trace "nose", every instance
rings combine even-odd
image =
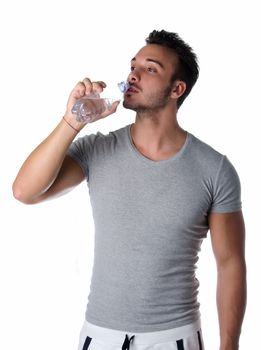
[[[130,83],[134,83],[140,80],[140,78],[139,74],[137,70],[134,70],[130,72],[128,78],[128,82]]]

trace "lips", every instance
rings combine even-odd
[[[127,91],[127,93],[138,93],[139,91],[139,89],[133,85],[131,85]]]

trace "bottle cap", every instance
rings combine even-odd
[[[118,82],[118,86],[121,92],[124,93],[128,90],[130,86],[128,82],[127,81],[123,81],[119,83]]]

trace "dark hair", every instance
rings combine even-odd
[[[199,72],[198,60],[196,55],[193,51],[191,47],[182,40],[177,33],[168,32],[164,30],[159,31],[155,30],[151,32],[146,40],[146,44],[155,44],[170,48],[174,51],[178,59],[178,64],[176,70],[171,78],[171,83],[178,79],[183,80],[186,84],[186,89],[182,96],[181,95],[177,101],[177,107],[179,108],[185,99],[189,94],[192,88],[196,82],[198,78]]]

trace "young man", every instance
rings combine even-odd
[[[21,168],[13,185],[14,197],[25,203],[37,203],[65,193],[86,179],[90,192],[95,228],[95,250],[93,274],[85,321],[81,333],[79,350],[110,349],[175,349],[196,350],[204,348],[200,324],[199,305],[197,301],[198,282],[195,276],[195,268],[201,243],[209,229],[218,270],[217,303],[220,327],[220,350],[237,350],[245,306],[246,292],[244,248],[244,223],[241,210],[240,185],[236,171],[227,158],[180,127],[177,120],[177,111],[197,80],[198,74],[197,59],[191,48],[176,34],[163,31],[152,31],[141,49],[131,61],[131,69],[128,79],[130,86],[124,97],[123,106],[136,112],[135,122],[106,135],[100,133],[87,135],[72,142],[77,134],[86,124],[77,121],[71,110],[77,99],[94,91],[101,92],[106,86],[104,82],[92,82],[86,78],[77,84],[70,95],[65,115],[53,131],[29,156]],[[101,114],[96,119],[104,118],[116,111],[119,102],[114,102],[112,109]]]

